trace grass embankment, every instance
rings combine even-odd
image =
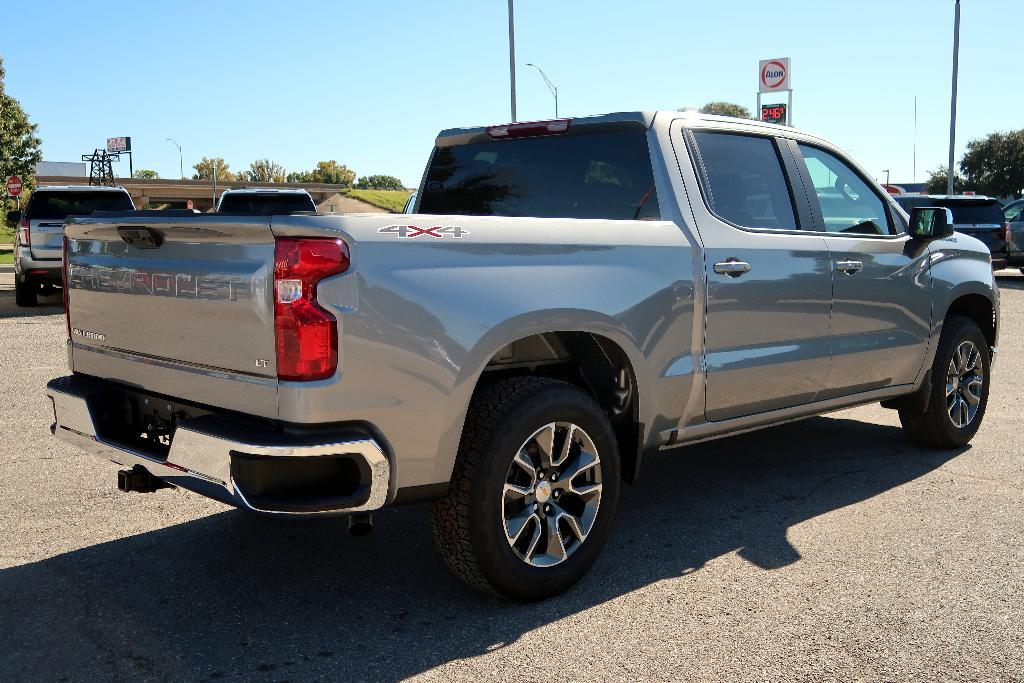
[[[8,265],[13,264],[13,251],[11,247],[0,247],[0,265]]]
[[[399,213],[403,211],[406,202],[411,194],[411,191],[401,190],[367,190],[353,189],[346,192],[348,196],[394,213]]]

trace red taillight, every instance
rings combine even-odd
[[[30,221],[28,219],[24,219],[19,222],[18,231],[18,241],[23,245],[27,247],[31,247]]]
[[[276,240],[274,277],[276,354],[278,377],[283,380],[300,381],[324,379],[333,375],[337,367],[338,357],[337,320],[317,304],[316,297],[317,282],[327,277],[345,272],[350,264],[348,246],[344,241],[336,239],[306,238],[280,238]]]
[[[69,283],[68,279],[69,263],[69,240],[65,233],[63,237],[62,258],[62,293],[66,324],[67,335],[70,340],[71,332],[69,312]]]
[[[487,134],[493,139],[504,139],[566,134],[570,128],[572,119],[555,119],[557,120],[515,123],[496,126],[491,126],[486,129]]]

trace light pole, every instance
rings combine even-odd
[[[182,148],[174,139],[170,138],[166,138],[166,140],[171,142],[178,148],[179,154],[179,170],[181,179],[184,179],[183,168],[182,152]]]
[[[883,171],[886,175],[886,189],[888,192],[888,189],[890,185],[890,170],[888,169],[884,169]]]
[[[947,175],[947,194],[952,195],[954,191],[954,157],[957,97],[960,18],[960,0],[956,0],[955,5],[954,36],[952,80],[949,149]]]
[[[511,116],[512,123],[517,121],[516,102],[516,84],[515,61],[514,15],[514,0],[508,0],[509,47],[510,72]]]
[[[554,98],[555,104],[555,118],[558,118],[558,88],[550,80],[539,66],[528,62],[526,65],[537,69]]]

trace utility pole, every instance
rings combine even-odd
[[[955,0],[955,7],[954,36],[953,58],[951,104],[949,149],[947,175],[947,194],[952,195],[954,191],[954,179],[955,139],[957,96],[959,39],[960,25],[960,0]]]
[[[213,184],[213,193],[212,200],[213,208],[216,209],[217,207],[217,179],[219,167],[219,160],[215,158],[214,161]]]
[[[509,45],[510,72],[511,100],[511,118],[512,122],[517,122],[516,101],[516,83],[515,60],[514,16],[514,0],[508,0]]]
[[[181,179],[184,179],[183,168],[182,152],[182,148],[174,139],[170,138],[166,138],[166,140],[171,142],[178,148],[179,154],[179,167],[180,175]]]
[[[913,143],[913,178],[912,182],[916,183],[916,154],[917,132],[918,117],[917,114],[917,97],[915,94],[914,99],[914,112]]]
[[[553,84],[540,67],[532,63],[527,63],[526,66],[530,66],[537,69],[554,98],[555,108],[555,118],[557,119],[559,115],[558,112],[558,88]]]
[[[887,192],[890,185],[890,169],[884,169],[883,171],[886,175],[886,183],[885,183]]]

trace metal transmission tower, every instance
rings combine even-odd
[[[90,162],[90,185],[107,186],[115,186],[112,168],[112,161],[119,161],[119,154],[111,154],[103,150],[96,148],[93,154],[82,154],[82,160]]]

